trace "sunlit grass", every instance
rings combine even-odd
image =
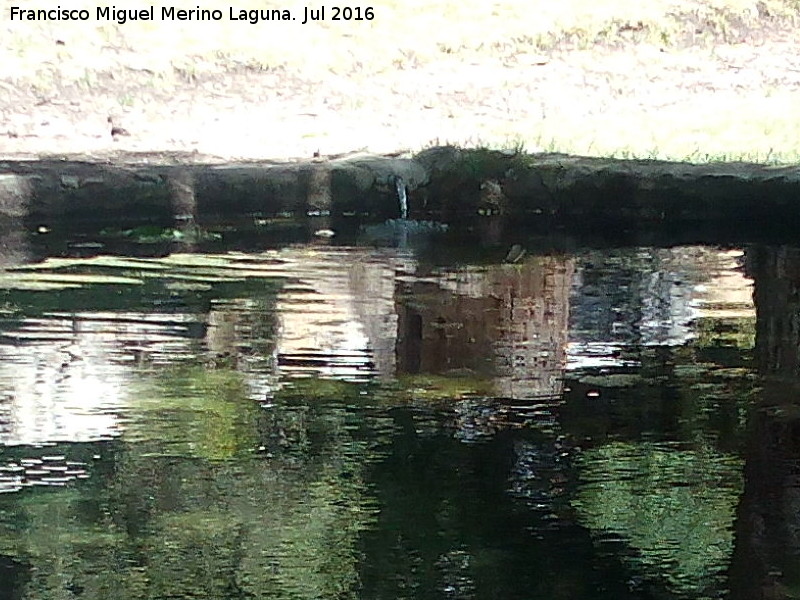
[[[329,5],[326,22],[301,25],[305,2],[241,2],[240,8],[289,8],[298,21],[266,21],[255,25],[227,19],[227,5],[219,5],[225,19],[215,22],[138,22],[125,24],[89,22],[9,22],[9,6],[41,8],[28,1],[0,0],[0,84],[24,86],[43,96],[55,95],[66,84],[91,93],[124,80],[163,94],[189,89],[201,94],[214,88],[209,79],[218,74],[275,71],[301,75],[305,82],[320,81],[319,95],[324,97],[326,86],[340,79],[371,93],[346,96],[343,108],[353,112],[370,109],[369,99],[392,93],[385,76],[441,64],[486,62],[488,72],[508,62],[557,50],[606,49],[641,44],[676,50],[750,40],[749,32],[771,24],[800,24],[800,0],[651,0],[592,0],[479,2],[459,0],[385,0],[373,5],[375,18],[369,21],[333,22]],[[564,99],[540,117],[483,119],[466,114],[441,125],[438,141],[499,146],[522,142],[530,149],[596,155],[701,161],[742,159],[763,162],[797,162],[800,155],[800,118],[798,93],[752,88],[742,93],[708,94],[707,99],[655,109],[650,97],[607,97],[601,110],[581,111],[579,104],[588,98]],[[120,92],[116,102],[123,110],[143,110],[145,101],[129,90]],[[337,134],[332,123],[315,123],[313,132],[297,132],[297,136],[329,137]],[[498,81],[497,96],[513,90],[513,83]]]
[[[738,161],[772,163],[800,163],[800,116],[793,108],[800,100],[797,93],[783,92],[768,98],[751,96],[729,97],[720,102],[711,96],[706,103],[698,101],[657,111],[640,110],[624,113],[611,107],[601,116],[566,114],[542,121],[534,122],[520,128],[520,138],[529,149],[575,154],[697,162]]]
[[[324,22],[301,25],[304,2],[288,0],[283,3],[246,1],[236,5],[245,8],[289,8],[297,21],[267,21],[254,25],[240,21],[229,21],[223,5],[224,20],[212,22],[139,21],[122,25],[92,20],[85,22],[9,22],[10,6],[38,8],[38,4],[14,0],[0,0],[4,19],[0,50],[9,59],[0,62],[0,75],[32,79],[57,70],[63,79],[80,79],[88,71],[124,67],[170,75],[177,69],[202,72],[241,67],[267,69],[281,66],[306,70],[374,73],[385,69],[410,68],[452,55],[499,56],[545,50],[559,43],[579,48],[599,42],[607,44],[622,43],[635,39],[665,44],[698,43],[705,40],[720,41],[735,34],[737,27],[757,26],[763,12],[794,22],[798,17],[798,0],[707,0],[703,2],[656,0],[565,0],[557,3],[516,0],[490,3],[448,0],[386,0],[374,5],[375,18],[370,21],[331,21],[330,6]]]

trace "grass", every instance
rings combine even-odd
[[[559,126],[546,123],[538,126],[538,137],[533,145],[545,150],[588,155],[701,162],[738,161],[765,163],[800,163],[800,118],[792,108],[800,99],[797,92],[780,92],[769,98],[764,98],[755,93],[721,99],[717,96],[710,96],[704,104],[701,97],[688,104],[652,111],[628,112],[612,106],[600,117],[585,115],[566,114],[554,120]]]
[[[26,2],[0,0],[0,83],[30,88],[39,95],[57,94],[64,86],[76,86],[90,94],[126,78],[169,95],[173,90],[199,89],[223,74],[272,71],[300,74],[305,81],[328,83],[341,79],[387,93],[385,78],[438,65],[462,66],[485,62],[491,69],[510,62],[522,64],[554,51],[584,52],[589,77],[598,52],[608,53],[617,48],[650,47],[675,52],[693,50],[692,60],[712,59],[719,45],[760,39],[774,29],[800,25],[800,0],[592,0],[480,2],[476,0],[384,0],[374,6],[375,20],[308,24],[268,21],[255,25],[225,20],[218,22],[133,22],[122,25],[104,22],[9,22],[9,7]],[[586,98],[560,97],[557,86],[546,91],[554,99],[520,118],[474,119],[464,128],[454,128],[461,142],[480,139],[495,147],[523,141],[528,148],[595,155],[702,160],[753,158],[769,162],[797,162],[800,155],[800,115],[791,107],[799,105],[798,92],[775,83],[707,95],[703,104],[701,93],[689,104],[643,98],[644,109],[630,107],[640,89],[627,89],[610,75],[607,81],[592,81],[585,94],[595,105],[591,111],[580,105]],[[513,82],[498,81],[497,95],[519,104],[535,103],[537,98],[520,97]],[[305,3],[289,0],[284,3],[244,1],[242,8],[289,8],[301,17]],[[133,111],[141,106],[128,90],[118,93],[118,106]],[[364,101],[358,96],[348,100],[350,109],[355,112]],[[669,87],[656,89],[670,97]]]
[[[597,43],[611,45],[642,41],[669,47],[747,39],[748,31],[760,28],[766,12],[777,21],[796,25],[800,8],[799,0],[707,0],[702,2],[657,0],[565,0],[559,3],[518,0],[491,3],[463,0],[385,0],[376,6],[373,21],[326,22],[302,26],[299,22],[265,22],[255,25],[225,20],[217,22],[130,22],[123,25],[105,22],[8,22],[9,8],[26,4],[15,0],[0,0],[3,20],[0,52],[15,60],[3,61],[0,71],[2,77],[28,78],[56,70],[66,80],[82,77],[85,68],[101,71],[122,66],[135,70],[146,70],[171,78],[179,72],[215,72],[238,68],[269,69],[278,67],[325,72],[374,74],[389,69],[418,67],[448,57],[505,57],[527,52],[543,52],[555,47],[590,48]],[[242,2],[244,8],[282,7],[291,9],[301,19],[303,2],[289,0],[285,2]],[[55,39],[65,42],[63,46],[54,46]]]

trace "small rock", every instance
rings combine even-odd
[[[62,187],[66,189],[78,189],[80,186],[80,181],[78,177],[73,175],[62,175],[60,179]]]

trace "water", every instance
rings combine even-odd
[[[797,332],[800,249],[758,245],[585,248],[554,252],[524,242],[515,262],[506,262],[512,242],[483,245],[434,236],[418,246],[361,244],[354,240],[251,244],[237,249],[214,240],[192,251],[126,247],[125,254],[81,242],[71,256],[42,260],[8,259],[0,287],[0,598],[142,598],[677,599],[793,597],[798,587],[798,417],[794,396],[800,367]]]
[[[408,219],[408,211],[407,188],[404,181],[401,177],[397,176],[394,179],[397,193],[400,211],[400,219],[404,220]]]

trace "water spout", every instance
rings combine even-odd
[[[407,188],[401,176],[395,176],[394,178],[400,209],[400,216],[401,220],[407,220],[408,216]]]

